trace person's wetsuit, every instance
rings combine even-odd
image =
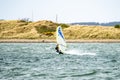
[[[57,50],[55,51],[59,53],[60,54],[64,54],[59,50],[59,46],[57,44],[55,48]]]

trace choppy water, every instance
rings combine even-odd
[[[57,54],[54,49],[55,45],[55,43],[0,43],[0,80],[120,80],[120,43],[68,43],[69,53],[71,54],[67,54],[61,55]]]

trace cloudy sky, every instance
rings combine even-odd
[[[75,22],[107,22],[116,21],[120,21],[120,0],[0,0],[0,19],[10,20],[17,19],[30,18],[28,19],[36,21],[41,20],[47,20],[56,21],[56,14],[58,18],[58,22],[68,23]]]

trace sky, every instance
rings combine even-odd
[[[9,20],[16,20],[21,19],[28,18],[33,21],[46,20],[50,20],[55,22],[56,20],[56,15],[57,17],[57,22],[64,23],[81,22],[105,22],[120,21],[120,0],[0,0],[0,19]]]

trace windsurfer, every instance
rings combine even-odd
[[[56,50],[56,52],[60,53],[58,54],[63,54],[59,49],[59,45],[57,44],[55,48]]]
[[[55,48],[57,50],[55,51],[59,53],[59,48],[58,43]]]

